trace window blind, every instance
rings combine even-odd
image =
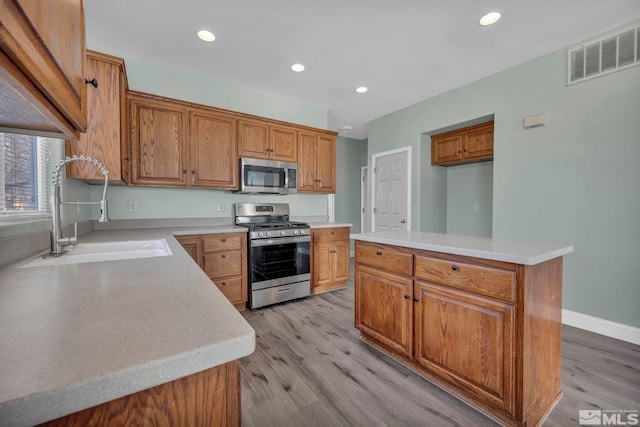
[[[50,210],[49,201],[49,145],[46,138],[27,135],[0,133],[0,220],[8,220],[27,217],[48,216]]]

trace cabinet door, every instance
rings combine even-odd
[[[359,330],[386,345],[395,351],[407,357],[411,357],[413,350],[413,305],[412,296],[413,292],[412,279],[394,275],[372,268],[357,264],[355,271],[355,325]]]
[[[493,157],[493,122],[490,126],[485,126],[473,131],[464,134],[463,147],[463,159],[467,160]]]
[[[84,77],[85,45],[84,11],[82,0],[9,0],[0,2],[0,81],[0,98],[8,108],[3,109],[0,119],[0,127],[41,135],[78,138],[79,132],[86,130],[87,120]]]
[[[197,187],[236,189],[238,164],[236,154],[236,120],[229,116],[204,112],[191,112],[190,117],[190,169],[188,173],[190,177],[190,186]]]
[[[200,235],[188,235],[186,236],[176,236],[176,238],[181,245],[185,250],[192,258],[196,262],[201,269],[202,267],[202,241]]]
[[[350,245],[348,239],[347,241],[335,242],[332,249],[333,251],[333,272],[332,270],[333,275],[332,279],[334,283],[345,283],[348,281],[350,272]]]
[[[70,157],[83,155],[99,160],[109,171],[109,181],[126,181],[127,175],[125,171],[126,166],[123,162],[122,149],[126,149],[126,133],[123,103],[124,85],[123,60],[94,52],[87,52],[86,67],[86,80],[96,80],[97,88],[87,84],[88,123],[86,133],[82,133],[79,140],[66,140],[65,145],[66,155]],[[97,168],[85,162],[75,162],[67,165],[67,176],[71,178],[91,180],[103,180],[104,176]]]
[[[298,132],[298,191],[303,192],[315,192],[317,188],[317,179],[316,175],[317,155],[318,139],[316,134],[310,133]]]
[[[187,186],[187,171],[186,167],[187,147],[185,134],[186,120],[185,110],[174,107],[168,103],[158,101],[150,102],[138,97],[132,97],[130,101],[132,162],[132,179],[134,185]]]
[[[462,134],[454,134],[456,135],[444,136],[431,136],[432,148],[432,165],[436,165],[445,163],[454,162],[462,160]]]
[[[270,129],[270,140],[269,157],[274,160],[288,162],[297,162],[297,133],[295,129],[280,127],[272,127]]]
[[[256,121],[240,120],[238,122],[238,157],[244,157],[264,159],[268,159],[269,157],[268,124]]]
[[[333,258],[332,253],[333,247],[333,243],[320,243],[318,244],[314,244],[313,249],[313,275],[312,280],[314,293],[323,291],[332,284],[333,280],[332,269],[333,271]]]
[[[335,137],[324,135],[320,135],[318,138],[317,153],[317,178],[318,180],[317,191],[324,193],[335,193],[336,186],[335,181],[335,168],[336,142]]]
[[[460,291],[416,281],[414,291],[418,301],[415,305],[415,360],[427,369],[495,406],[512,413],[514,409],[513,395],[514,363],[513,355],[514,337],[513,328],[515,309],[513,305],[496,301]]]

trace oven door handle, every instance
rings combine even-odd
[[[297,243],[310,242],[310,236],[296,236],[292,237],[282,237],[271,239],[263,239],[251,240],[251,247],[256,247],[276,245],[283,244]]]

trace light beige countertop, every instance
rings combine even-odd
[[[409,231],[396,231],[392,232],[378,232],[351,234],[350,239],[424,250],[494,260],[526,265],[534,265],[573,252],[573,246],[534,242],[526,242],[482,237]]]
[[[17,268],[29,259],[0,268],[0,424],[7,426],[33,425],[202,371],[251,354],[255,347],[255,332],[251,327],[176,241],[172,234],[204,234],[247,230],[230,226],[193,228],[98,231],[79,237],[80,243],[132,240],[165,239],[173,255],[151,258],[27,268]]]
[[[352,227],[352,224],[348,223],[328,222],[309,222],[310,228],[314,229],[315,228],[325,228],[344,227]]]

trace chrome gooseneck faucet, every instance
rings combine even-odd
[[[66,159],[60,161],[52,175],[51,200],[52,222],[52,226],[50,242],[51,242],[50,251],[48,257],[57,257],[63,255],[68,252],[65,248],[71,245],[77,245],[77,222],[74,224],[75,232],[73,237],[62,237],[61,214],[61,205],[100,205],[100,215],[98,219],[99,222],[109,222],[107,203],[108,176],[109,172],[98,160],[87,157],[82,156],[65,157]],[[78,161],[82,161],[87,162],[97,167],[104,174],[104,186],[102,200],[99,202],[62,202],[60,195],[60,180],[62,168],[67,164]]]

